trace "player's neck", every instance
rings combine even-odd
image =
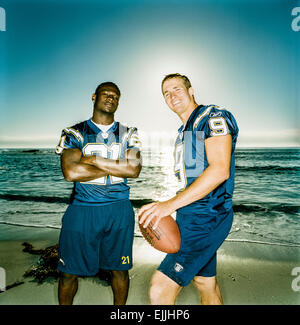
[[[96,123],[96,124],[109,125],[113,123],[114,121],[114,114],[101,112],[94,111],[92,118],[92,121]]]
[[[194,102],[180,115],[179,116],[183,124],[186,124],[190,116],[195,109],[199,105],[195,102]]]

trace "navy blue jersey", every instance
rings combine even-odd
[[[56,153],[59,154],[65,149],[76,148],[81,150],[83,156],[98,155],[102,157],[117,160],[125,157],[125,152],[129,149],[135,149],[140,150],[140,142],[137,133],[137,129],[133,127],[129,128],[116,121],[107,132],[101,131],[90,119],[63,130],[59,144],[56,148]],[[111,203],[129,198],[129,187],[127,184],[127,179],[109,175],[107,176],[98,178],[90,181],[82,182],[75,182],[72,197],[73,204],[92,205]]]
[[[191,184],[198,177],[199,177],[208,166],[204,141],[210,137],[219,136],[231,134],[232,138],[232,151],[230,171],[230,177],[205,197],[178,210],[182,213],[192,214],[197,213],[207,214],[227,212],[232,208],[232,198],[234,187],[234,181],[235,165],[234,152],[238,134],[238,126],[232,114],[226,110],[221,109],[217,106],[213,105],[204,106],[200,105],[191,114],[186,124],[181,126],[178,131],[179,133],[175,143],[174,158],[175,156],[175,174],[179,180],[180,186],[179,192],[183,190]]]

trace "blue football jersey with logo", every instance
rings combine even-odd
[[[175,160],[175,166],[174,170],[180,185],[179,191],[183,190],[194,182],[203,172],[208,167],[208,163],[204,143],[207,138],[231,134],[232,138],[232,152],[230,170],[230,177],[205,197],[177,210],[181,213],[188,214],[198,213],[209,214],[228,212],[232,207],[232,199],[234,187],[235,162],[234,153],[239,130],[235,119],[231,113],[214,105],[210,105],[206,106],[200,105],[191,114],[186,124],[181,126],[178,131],[178,135],[175,144],[174,156]]]
[[[106,132],[101,131],[90,119],[70,127],[65,128],[62,132],[59,144],[56,148],[56,153],[59,154],[65,149],[80,149],[83,156],[98,155],[102,157],[117,160],[125,157],[125,152],[129,149],[133,149],[140,150],[140,142],[137,133],[137,129],[133,127],[127,127],[118,122],[114,122],[111,128]],[[98,178],[90,181],[82,182],[74,182],[74,186],[72,196],[72,203],[79,205],[89,205],[106,204],[130,198],[129,197],[129,187],[127,184],[127,179],[110,175]]]

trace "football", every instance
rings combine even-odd
[[[153,226],[155,222],[156,217],[152,219],[148,226],[144,229],[143,224],[139,224],[140,230],[143,236],[151,246],[160,251],[168,253],[175,253],[179,251],[181,242],[180,232],[176,221],[170,216],[163,217],[158,224],[158,225],[154,231]]]

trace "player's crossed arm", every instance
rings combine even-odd
[[[61,156],[61,166],[64,177],[67,181],[73,181],[84,182],[96,179],[108,175],[125,178],[129,177],[134,178],[138,177],[141,170],[141,156],[139,151],[132,149],[126,151],[124,159],[113,160],[94,155],[88,156],[82,156],[81,150],[77,149],[65,149]]]
[[[64,177],[66,181],[72,182],[76,181],[81,182],[89,181],[97,178],[102,177],[107,175],[107,173],[97,167],[93,166],[93,160],[95,160],[95,156],[91,156],[83,159],[82,154],[80,149],[64,149],[61,155],[61,167]]]
[[[116,160],[112,159],[104,158],[100,156],[95,156],[94,165],[108,174],[113,176],[125,178],[136,178],[139,176],[142,166],[142,160],[141,155],[139,150],[135,149],[128,149],[125,154],[125,158]]]

